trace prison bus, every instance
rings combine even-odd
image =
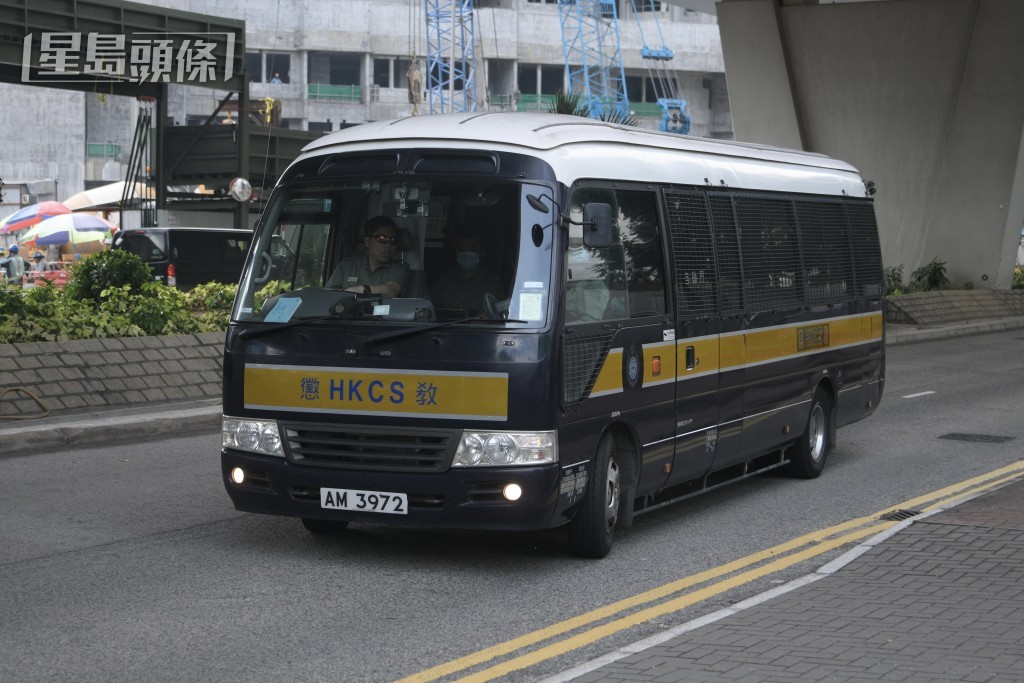
[[[634,515],[776,468],[805,479],[819,476],[836,441],[836,429],[870,415],[881,399],[884,377],[882,266],[871,189],[850,165],[817,154],[671,135],[553,114],[475,113],[409,118],[356,126],[312,142],[282,176],[256,229],[227,334],[224,361],[222,476],[238,510],[298,517],[311,532],[329,532],[359,522],[496,530],[537,530],[565,526],[570,550],[581,556],[602,557],[610,550],[615,528],[631,525]],[[406,277],[395,298],[326,286],[341,258],[363,259],[373,238],[388,242]],[[362,226],[377,215],[391,217],[398,234],[364,236]],[[457,266],[462,234],[475,235],[468,271]]]

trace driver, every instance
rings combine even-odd
[[[346,291],[367,294],[379,294],[392,298],[397,297],[405,287],[409,277],[408,267],[404,263],[393,259],[397,245],[398,229],[390,217],[378,216],[368,220],[364,227],[365,254],[346,257],[339,264],[327,282],[327,287],[341,288]]]

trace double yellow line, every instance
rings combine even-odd
[[[803,535],[786,542],[725,564],[678,580],[541,629],[439,665],[402,679],[397,683],[427,683],[452,676],[584,627],[591,627],[569,637],[505,660],[457,680],[461,682],[482,683],[553,658],[664,615],[675,612],[760,578],[891,528],[898,521],[879,521],[882,517],[899,510],[929,511],[948,505],[956,500],[974,496],[1014,480],[1024,474],[1024,460],[892,506],[876,513]],[[709,584],[674,597],[669,596],[703,584]],[[641,610],[634,609],[654,602]]]

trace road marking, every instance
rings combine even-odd
[[[903,396],[902,398],[907,399],[915,398],[919,397],[934,394],[938,392],[934,391],[925,391],[917,393]]]
[[[893,511],[920,508],[930,510],[1009,482],[1024,474],[1024,460],[908,500],[875,513],[800,536],[783,543],[722,565],[627,598],[589,612],[439,665],[402,679],[396,683],[426,683],[450,676],[549,639],[670,596],[683,590],[718,579],[722,580],[599,625],[565,639],[494,665],[458,680],[482,683],[559,656],[658,617],[677,611],[737,587],[892,527],[899,523],[894,521],[879,522],[880,517]]]

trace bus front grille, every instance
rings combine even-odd
[[[359,427],[327,424],[305,424],[281,424],[285,435],[285,448],[288,459],[294,463],[354,470],[373,471],[429,472],[446,471],[450,465],[454,449],[460,435],[457,430]]]

